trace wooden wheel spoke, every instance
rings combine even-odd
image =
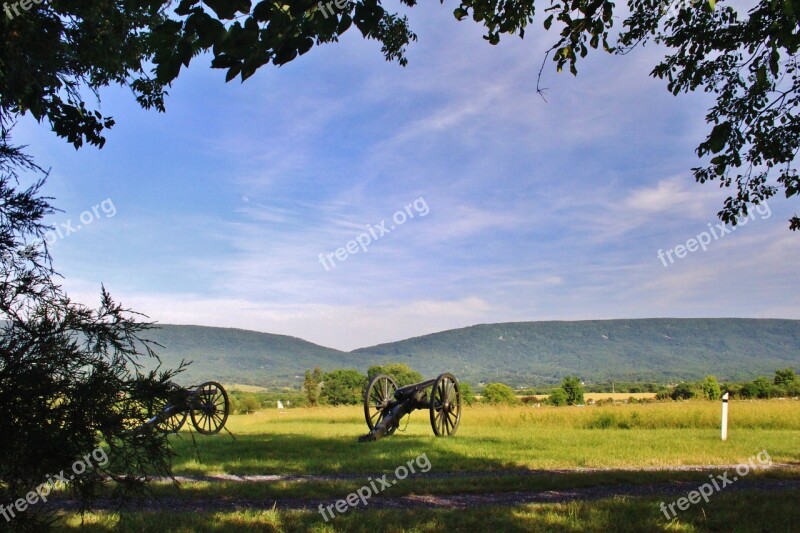
[[[368,384],[364,394],[364,410],[366,422],[370,430],[374,429],[382,420],[384,411],[389,404],[397,388],[396,384],[390,376],[382,374],[373,377]]]
[[[383,404],[385,400],[384,399],[381,394],[380,391],[376,390],[374,396],[371,397],[372,402],[377,406],[379,406]]]
[[[435,434],[438,436],[449,436],[455,434],[460,422],[461,404],[461,400],[458,382],[456,378],[452,374],[444,373],[438,376],[434,382],[431,393],[430,414],[431,424]]]
[[[451,430],[455,427],[455,420],[456,416],[451,413],[448,413],[447,416],[447,420]]]
[[[186,401],[190,409],[192,423],[199,433],[209,435],[215,434],[223,429],[227,420],[230,406],[227,394],[223,386],[216,382],[206,382],[197,387],[189,396]]]

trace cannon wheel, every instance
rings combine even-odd
[[[451,373],[443,373],[436,378],[431,393],[430,419],[433,430],[436,436],[449,436],[455,434],[460,422],[461,412],[461,397],[457,379]]]
[[[194,393],[196,397],[192,402],[191,417],[193,425],[200,434],[209,435],[215,434],[222,430],[228,417],[230,409],[230,403],[227,393],[222,385],[216,382],[210,381],[202,384],[197,387]]]
[[[383,415],[383,411],[392,399],[397,388],[397,384],[391,376],[384,374],[377,374],[369,383],[365,391],[364,398],[364,409],[366,421],[370,431],[381,422]],[[387,435],[393,433],[396,428],[389,428]]]
[[[155,398],[149,407],[149,411],[148,415],[150,419],[157,417],[154,425],[157,430],[166,433],[176,433],[182,428],[186,421],[188,414],[186,410],[182,409],[175,412],[167,417],[163,418],[161,416],[166,410],[169,402],[163,398]]]

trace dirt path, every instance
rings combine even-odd
[[[611,473],[622,472],[626,473],[647,472],[717,472],[734,470],[738,464],[730,465],[686,465],[631,468],[591,468],[535,470],[527,469],[480,471],[448,472],[444,473],[430,472],[423,474],[411,474],[408,478],[445,479],[456,479],[489,477],[534,476],[549,477],[561,475],[578,474]],[[297,475],[262,474],[244,475],[222,474],[199,476],[176,476],[175,480],[181,483],[206,482],[262,483],[296,481],[332,481],[353,480],[380,477],[381,474],[357,474]],[[769,466],[755,465],[755,470],[780,470],[797,469],[800,476],[800,464],[774,463]],[[160,481],[169,481],[167,478]]]
[[[373,496],[368,501],[369,509],[396,509],[429,508],[458,509],[477,506],[502,506],[532,503],[558,503],[574,501],[589,501],[617,496],[640,497],[660,496],[672,500],[696,489],[701,481],[626,485],[611,485],[581,488],[522,492],[441,495]],[[165,497],[141,500],[137,504],[129,506],[127,510],[194,512],[234,511],[242,509],[259,510],[318,510],[320,505],[327,506],[335,503],[336,499],[274,498],[259,499],[216,496],[212,498],[183,498]],[[443,479],[452,478],[487,477],[531,475],[555,475],[620,471],[645,472],[719,472],[733,469],[736,465],[688,466],[643,469],[518,470],[427,474],[423,477]],[[342,474],[325,476],[254,475],[244,476],[223,475],[179,478],[182,482],[200,481],[265,483],[297,480],[302,481],[357,479],[367,479],[367,475]],[[765,479],[741,479],[723,489],[725,493],[737,491],[769,491],[800,490],[800,479],[779,480]],[[55,507],[65,510],[76,510],[78,505],[76,500],[58,499],[50,502]],[[115,510],[118,506],[110,500],[100,499],[91,508],[95,510]],[[788,469],[798,465],[774,465],[763,469]]]

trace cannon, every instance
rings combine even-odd
[[[226,391],[222,385],[213,381],[209,381],[195,387],[185,388],[172,383],[166,395],[152,401],[149,407],[148,419],[146,423],[165,433],[177,433],[185,424],[187,417],[191,417],[192,423],[196,430],[203,435],[212,435],[221,431],[224,427],[230,411],[230,402]]]
[[[366,422],[370,432],[359,438],[359,442],[376,441],[383,437],[392,435],[398,428],[402,417],[418,409],[429,409],[432,429],[436,436],[450,436],[455,434],[460,422],[461,414],[461,397],[457,379],[451,373],[443,373],[434,379],[398,388],[396,381],[388,374],[378,374],[370,380],[364,394],[364,409]]]

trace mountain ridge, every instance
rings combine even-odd
[[[444,371],[454,372],[459,379],[474,382],[501,381],[514,385],[544,385],[559,382],[564,375],[575,374],[590,382],[609,381],[675,381],[700,378],[709,373],[723,379],[751,379],[760,374],[769,375],[778,368],[800,367],[800,320],[731,318],[649,318],[645,319],[563,320],[478,324],[360,348],[347,352],[330,348],[296,337],[235,328],[164,324],[147,336],[165,346],[157,351],[167,366],[174,366],[183,358],[195,362],[179,381],[215,380],[266,386],[299,386],[305,369],[319,366],[325,370],[337,368],[357,368],[363,372],[371,365],[394,361],[405,362],[430,378]]]

